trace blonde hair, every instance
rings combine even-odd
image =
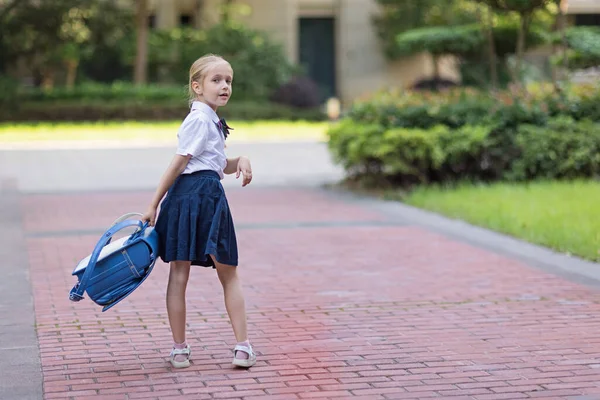
[[[216,64],[225,63],[231,65],[224,58],[218,55],[214,54],[206,54],[195,61],[192,65],[189,72],[189,83],[188,87],[189,95],[189,101],[190,105],[197,97],[197,95],[192,87],[193,82],[197,82],[201,84],[206,76],[207,72]]]

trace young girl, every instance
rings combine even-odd
[[[229,126],[215,114],[218,107],[226,105],[232,93],[233,72],[229,63],[219,56],[208,54],[194,62],[189,72],[189,87],[191,110],[180,126],[178,133],[178,147],[173,159],[160,181],[151,203],[142,220],[154,225],[160,239],[160,256],[163,261],[171,263],[166,298],[167,311],[174,341],[169,361],[176,368],[184,368],[190,365],[191,348],[186,342],[186,306],[185,293],[191,265],[215,268],[224,291],[225,304],[237,342],[233,350],[233,365],[248,368],[255,364],[256,358],[247,336],[245,302],[237,272],[238,258],[236,235],[227,200],[220,180],[227,174],[243,175],[243,187],[252,181],[251,165],[247,157],[225,158],[224,149]],[[160,205],[160,212],[155,222],[158,205],[166,192],[167,195]]]

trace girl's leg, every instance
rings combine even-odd
[[[226,309],[230,318],[237,343],[234,349],[234,358],[232,363],[237,366],[248,368],[256,363],[256,357],[252,348],[248,340],[245,302],[240,280],[237,274],[237,267],[218,263],[213,256],[219,279],[223,287]]]
[[[190,271],[191,263],[188,261],[175,261],[170,263],[170,270],[166,298],[167,311],[173,338],[175,343],[174,348],[179,349],[187,348],[185,331],[186,327],[186,303],[185,294]],[[186,362],[187,356],[179,354],[173,358],[177,363],[185,362],[186,366],[190,362]]]
[[[247,341],[247,328],[245,302],[240,280],[237,273],[237,267],[219,263],[211,256],[215,264],[219,279],[223,287],[225,304],[226,309],[232,324],[233,329],[237,342],[243,342]]]

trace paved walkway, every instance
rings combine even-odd
[[[258,399],[353,398],[375,399],[596,399],[600,398],[600,293],[596,288],[598,266],[555,255],[545,250],[395,204],[357,198],[317,187],[318,178],[300,187],[292,178],[285,182],[279,169],[270,178],[244,189],[228,182],[227,190],[237,226],[240,246],[240,272],[246,290],[250,335],[260,360],[249,372],[230,367],[233,338],[223,303],[220,286],[213,269],[193,269],[188,295],[188,338],[194,350],[192,368],[173,371],[166,360],[171,342],[164,302],[168,266],[160,262],[146,283],[121,304],[104,314],[88,300],[71,304],[66,296],[76,279],[69,274],[79,259],[87,255],[106,226],[122,213],[143,209],[152,193],[145,183],[126,191],[120,184],[97,191],[77,190],[67,183],[50,192],[47,183],[20,175],[21,191],[15,191],[14,182],[5,180],[1,198],[3,274],[0,301],[7,316],[0,325],[3,358],[0,399]],[[81,163],[82,171],[69,171],[49,162],[46,176],[93,174],[89,163]],[[335,178],[338,173],[323,160],[313,160],[325,177]],[[105,151],[98,159],[117,154]],[[301,167],[285,165],[290,171]]]

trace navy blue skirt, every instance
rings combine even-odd
[[[229,265],[238,266],[238,256],[236,236],[233,222],[226,196],[218,174],[214,171],[199,171],[191,174],[182,174],[175,181],[162,202],[155,226],[156,231],[159,237],[160,246],[159,255],[164,262],[179,261],[191,261],[192,265],[208,267],[214,267],[213,259],[208,255],[214,255],[218,262]]]

